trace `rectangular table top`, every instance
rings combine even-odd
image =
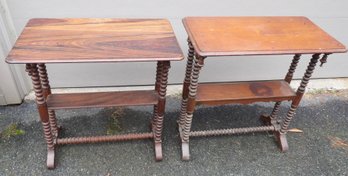
[[[303,54],[326,53],[333,53],[346,52],[346,47],[336,40],[305,17],[186,17],[183,21],[185,28],[194,47],[197,53],[202,56],[256,55],[279,54]]]
[[[105,18],[101,19],[93,18],[70,18],[65,19],[31,19],[26,26],[6,59],[7,63],[63,63],[86,62],[120,62],[143,61],[158,61],[183,60],[183,55],[169,21],[162,19],[109,19]]]

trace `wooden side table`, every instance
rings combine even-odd
[[[162,153],[161,138],[166,96],[166,91],[168,72],[170,65],[170,61],[178,61],[183,59],[182,53],[179,47],[171,26],[167,20],[159,19],[32,19],[28,23],[5,61],[12,64],[26,64],[26,70],[31,77],[36,97],[36,101],[46,140],[48,149],[47,160],[47,168],[54,168],[54,162],[55,152],[57,145],[117,141],[140,139],[153,138],[155,146],[155,156],[156,160],[162,160]],[[89,63],[112,62],[144,62],[157,62],[157,69],[155,86],[154,90],[136,91],[84,93],[52,94],[49,83],[45,63]],[[57,124],[55,110],[60,109],[75,108],[128,106],[131,105],[154,105],[154,112],[151,124],[152,132],[131,134],[104,136],[61,138],[59,135],[60,128]]]
[[[178,122],[180,135],[182,143],[182,159],[187,161],[190,157],[189,150],[189,138],[199,136],[212,136],[253,132],[273,131],[276,138],[282,151],[288,150],[288,146],[286,138],[287,129],[301,100],[308,82],[319,58],[322,64],[325,63],[329,54],[347,52],[346,48],[340,43],[314,24],[308,19],[304,17],[187,17],[183,21],[186,30],[188,34],[188,43],[189,47],[185,78],[183,88],[183,95],[180,118]],[[259,55],[288,55],[289,53],[294,55],[292,62],[284,80],[276,81],[241,82],[229,83],[198,84],[199,73],[204,64],[204,59],[210,56],[236,56]],[[218,105],[232,103],[238,103],[245,104],[262,101],[263,102],[271,101],[276,102],[273,110],[270,115],[264,116],[260,116],[265,126],[201,131],[191,131],[191,124],[196,103],[208,105]],[[299,87],[295,93],[289,86],[294,72],[302,54],[312,54],[312,57]],[[293,101],[287,115],[283,118],[277,117],[281,101]]]

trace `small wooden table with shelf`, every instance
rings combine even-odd
[[[346,52],[346,48],[340,43],[314,24],[308,19],[304,17],[187,17],[183,21],[186,30],[188,34],[188,43],[189,47],[186,72],[183,88],[183,96],[180,117],[178,122],[180,135],[182,144],[182,160],[189,160],[190,156],[189,151],[189,138],[197,136],[212,136],[253,132],[273,131],[276,138],[282,151],[288,150],[288,146],[286,138],[286,134],[289,124],[302,97],[310,77],[318,60],[325,64],[328,54]],[[204,64],[205,59],[212,56],[237,56],[260,55],[288,55],[290,54],[294,55],[292,62],[284,80],[276,81],[239,82],[231,83],[212,83],[198,84],[199,73]],[[270,115],[263,115],[261,118],[265,125],[257,127],[246,127],[230,129],[224,129],[201,131],[191,131],[191,126],[195,104],[218,105],[233,103],[245,104],[257,102],[270,102],[268,101],[276,102],[273,110]],[[312,57],[299,87],[295,93],[289,85],[292,79],[294,72],[302,54],[311,54]],[[292,101],[291,106],[285,118],[277,117],[281,101]]]
[[[54,161],[56,145],[130,140],[139,139],[153,138],[155,146],[155,156],[156,160],[162,160],[162,145],[161,137],[165,105],[165,101],[168,72],[170,65],[170,61],[178,61],[184,59],[171,26],[167,20],[159,19],[87,19],[33,19],[29,21],[6,60],[10,64],[26,64],[26,70],[31,77],[36,97],[36,101],[48,148],[47,161],[48,168],[54,168]],[[45,64],[62,63],[101,63],[104,62],[157,62],[155,90],[112,92],[80,93],[58,94],[52,94],[49,83]],[[151,132],[143,133],[117,135],[86,137],[60,138],[59,133],[60,127],[57,125],[55,111],[57,109],[103,107],[126,106],[131,105],[154,105],[154,112],[151,124]]]

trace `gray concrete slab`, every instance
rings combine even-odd
[[[24,135],[15,136],[8,139],[0,139],[0,175],[348,175],[348,90],[333,91],[323,91],[306,95],[297,112],[291,127],[301,129],[304,133],[288,133],[288,139],[290,150],[286,153],[280,153],[271,134],[261,133],[203,138],[192,138],[190,142],[192,160],[187,162],[181,161],[180,143],[176,128],[176,123],[180,101],[177,97],[168,97],[167,108],[164,125],[163,139],[164,161],[155,163],[152,141],[144,140],[124,142],[60,146],[56,154],[57,169],[48,171],[45,166],[46,158],[46,148],[41,127],[35,105],[33,101],[27,101],[20,105],[0,107],[0,129],[4,129],[9,124],[16,123],[20,129],[25,131]],[[213,107],[199,107],[195,113],[193,128],[195,130],[259,125],[258,116],[264,113],[269,113],[272,109],[272,103],[258,103],[250,105],[233,105]],[[98,109],[62,110],[57,112],[60,124],[64,126],[63,136],[102,135],[106,133],[115,116],[115,108]],[[116,117],[121,130],[116,132],[122,133],[147,131],[152,107],[131,107],[124,109],[123,115]],[[281,109],[283,116],[290,103],[283,103]]]

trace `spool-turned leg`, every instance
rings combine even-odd
[[[181,128],[182,132],[181,136],[182,146],[182,160],[188,160],[190,159],[189,146],[189,134],[191,129],[191,125],[196,102],[195,101],[197,90],[199,73],[204,64],[204,58],[200,56],[196,55],[194,62],[189,88],[189,92],[185,117],[184,122]]]
[[[314,54],[307,68],[303,78],[299,87],[297,90],[296,95],[297,95],[295,99],[293,100],[290,108],[286,116],[282,121],[280,128],[276,133],[278,140],[279,145],[282,151],[285,152],[288,150],[288,145],[286,137],[287,130],[289,125],[300,102],[304,94],[307,85],[320,56],[320,54]]]
[[[160,77],[159,87],[158,91],[159,95],[159,98],[157,106],[157,112],[155,116],[154,125],[154,132],[155,152],[155,157],[157,161],[159,161],[163,159],[162,150],[162,136],[163,122],[165,109],[166,95],[168,73],[170,66],[170,62],[168,61],[164,61],[160,64],[162,67],[162,69]]]
[[[186,112],[188,98],[190,81],[191,77],[193,61],[194,57],[194,49],[190,40],[188,39],[187,38],[189,48],[188,53],[187,61],[185,78],[184,80],[182,92],[182,98],[180,115],[178,123],[179,128],[179,132],[181,135],[181,128],[184,124],[185,120]]]
[[[280,108],[281,102],[276,102],[274,107],[270,115],[262,115],[260,118],[262,122],[266,125],[278,124],[279,120],[277,118],[278,113]],[[294,56],[288,71],[286,75],[284,80],[290,84],[291,80],[292,82],[293,75],[294,73],[301,56],[301,54],[295,54],[295,56]]]
[[[160,85],[163,69],[163,63],[159,61],[157,62],[156,75],[155,90],[159,95]],[[156,104],[155,106],[154,104],[153,117],[151,121],[150,126],[151,130],[155,130],[152,128],[154,128],[154,124],[156,123],[158,115],[158,105]]]
[[[47,74],[47,70],[45,64],[41,64],[43,63],[39,64],[38,65],[38,69],[39,75],[41,82],[42,89],[45,100],[47,100],[47,96],[51,94],[51,89],[49,83],[48,75]],[[59,134],[59,132],[61,129],[61,127],[57,125],[57,122],[55,112],[54,110],[48,110],[50,126],[51,126],[52,133],[54,136],[54,137],[58,138]]]
[[[33,85],[36,98],[36,103],[38,108],[39,114],[43,127],[44,132],[44,136],[46,140],[48,150],[47,153],[47,166],[49,169],[53,169],[55,165],[54,163],[55,153],[55,145],[54,141],[49,120],[49,116],[47,107],[42,89],[41,84],[41,83],[38,71],[37,64],[26,64],[26,66],[28,73],[31,77]]]

